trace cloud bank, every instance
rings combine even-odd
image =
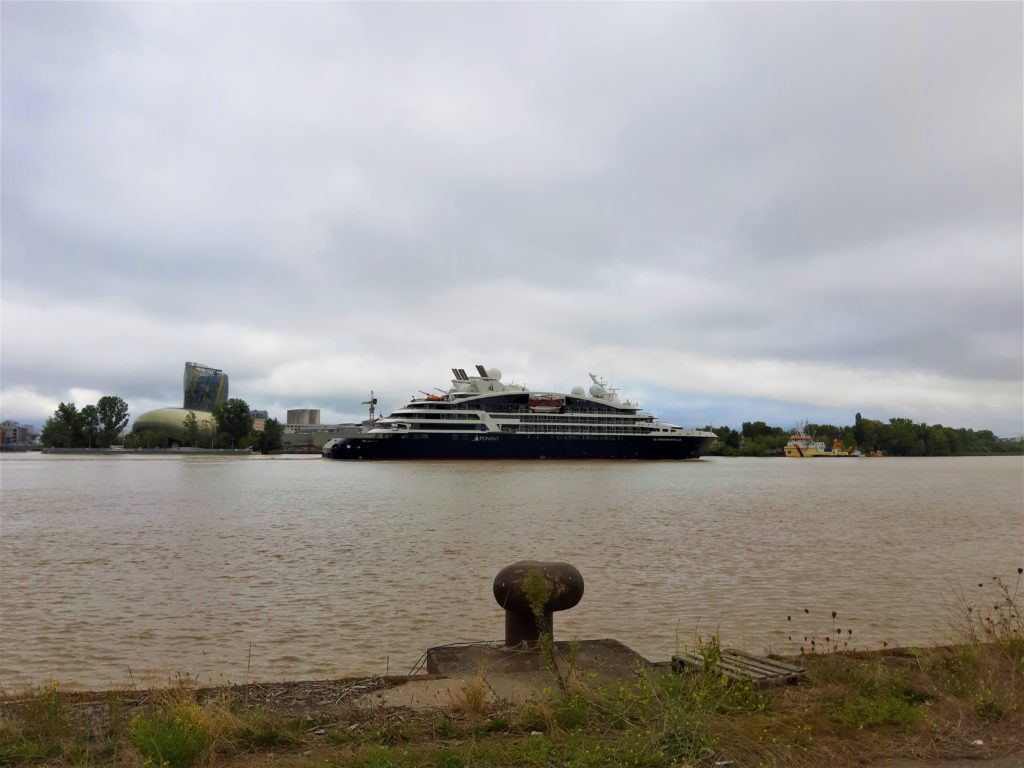
[[[285,407],[321,407],[325,419],[355,419],[371,386],[389,409],[417,390],[446,385],[448,368],[481,362],[538,388],[570,387],[599,371],[655,412],[684,424],[808,418],[850,422],[855,411],[1020,434],[1022,426],[1024,291],[1021,5],[1017,4],[38,4],[2,5],[2,317],[0,403],[4,417],[40,423],[60,401],[91,391],[123,395],[134,412],[178,402],[183,361],[199,360],[229,371],[232,394],[283,417]]]

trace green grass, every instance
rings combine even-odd
[[[666,727],[661,737],[659,744],[666,756],[674,761],[695,763],[713,756],[713,741],[706,723],[696,717],[679,714]]]
[[[232,732],[235,749],[239,751],[253,751],[265,749],[278,749],[295,747],[302,743],[302,730],[297,722],[288,722],[265,712],[250,712],[247,717],[240,717]]]
[[[198,705],[180,705],[176,704],[140,714],[133,718],[128,729],[128,740],[143,758],[145,765],[160,768],[187,768],[208,755],[213,747],[213,735]]]
[[[27,737],[20,729],[0,726],[0,765],[4,766],[35,762],[43,759],[47,755],[39,741]]]
[[[39,761],[62,756],[67,746],[74,743],[76,736],[57,684],[51,683],[28,696],[20,718],[3,717],[0,721],[0,765],[14,765]]]
[[[880,693],[868,694],[858,693],[844,698],[841,704],[834,710],[833,715],[837,722],[851,728],[863,728],[884,725],[892,725],[908,730],[916,721],[919,714],[918,705],[909,701],[896,693]]]

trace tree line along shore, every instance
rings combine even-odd
[[[40,434],[40,442],[44,448],[104,448],[120,445],[127,449],[165,447],[168,443],[168,434],[159,429],[147,429],[124,433],[129,420],[128,404],[119,396],[107,395],[79,410],[74,402],[60,403],[52,416],[47,419]],[[200,422],[191,410],[184,420],[184,434],[180,444],[184,447],[223,449],[250,449],[264,453],[281,449],[284,427],[277,419],[267,418],[260,429],[254,429],[255,422],[248,404],[242,399],[232,398],[212,408],[213,427]]]
[[[1024,438],[1011,439],[999,438],[992,431],[948,427],[938,424],[917,423],[907,418],[890,418],[887,422],[865,418],[858,412],[853,425],[841,426],[807,423],[802,428],[803,432],[828,445],[836,444],[848,450],[856,449],[867,455],[905,456],[1024,455]],[[743,422],[740,430],[707,425],[704,429],[715,433],[718,437],[707,455],[732,456],[781,456],[794,431],[769,425],[762,421]]]
[[[857,412],[853,426],[807,423],[800,429],[817,440],[874,455],[907,456],[1024,455],[1024,438],[1010,439],[997,437],[991,430],[947,427],[940,424],[917,423],[908,418],[890,418],[887,422],[866,418]],[[99,448],[122,445],[126,448],[148,448],[168,445],[168,435],[157,428],[125,433],[129,418],[127,403],[117,395],[107,395],[79,410],[74,403],[60,403],[52,416],[47,419],[40,436],[41,445],[48,448]],[[249,405],[242,399],[232,398],[212,409],[216,427],[199,423],[193,413],[186,417],[183,447],[210,448],[247,448],[267,452],[281,449],[284,427],[276,418],[267,418],[261,429],[255,429]],[[708,451],[708,455],[727,456],[781,456],[786,444],[797,430],[770,425],[763,421],[743,422],[739,430],[726,426],[704,426],[705,430],[714,432],[719,438]]]

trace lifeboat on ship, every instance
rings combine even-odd
[[[530,412],[547,413],[556,413],[561,412],[565,404],[565,396],[554,394],[542,394],[539,393],[530,395],[528,403]]]

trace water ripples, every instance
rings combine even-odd
[[[509,462],[339,463],[314,458],[70,457],[5,455],[1,461],[0,683],[6,688],[58,678],[68,688],[165,682],[180,672],[207,681],[305,678],[407,670],[431,644],[502,637],[503,618],[491,595],[491,580],[500,567],[522,558],[566,560],[580,568],[587,585],[582,603],[554,620],[558,637],[616,637],[651,658],[664,658],[700,633],[720,631],[727,642],[753,650],[797,651],[802,639],[830,630],[833,609],[857,646],[944,641],[953,585],[974,583],[1024,564],[1022,481],[1024,468],[1019,458],[909,459],[826,461],[715,459],[684,463],[592,462]]]

